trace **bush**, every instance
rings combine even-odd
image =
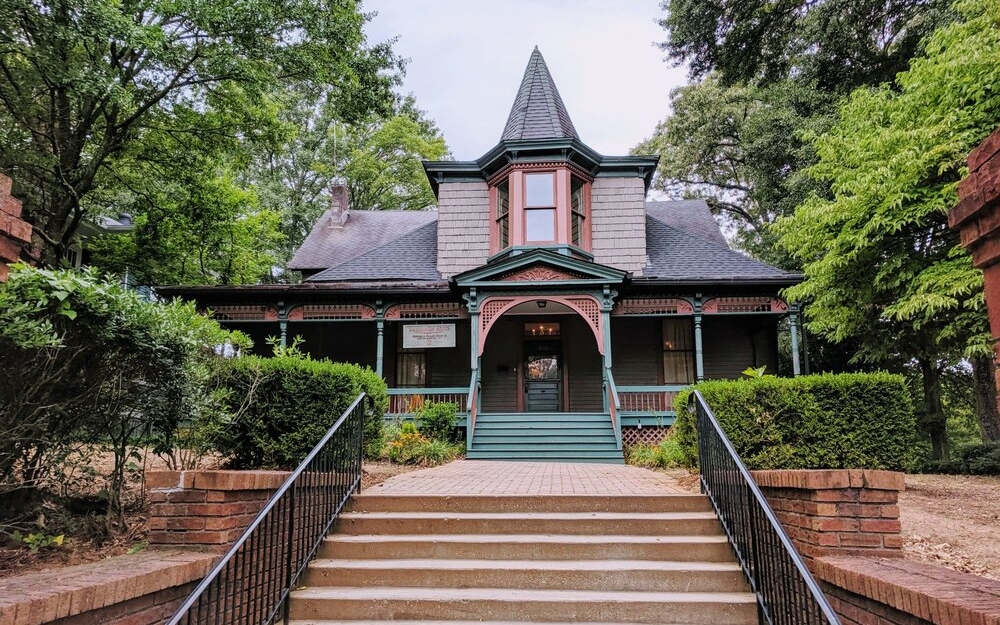
[[[384,456],[392,462],[400,464],[416,464],[426,466],[434,466],[448,462],[455,459],[464,452],[463,444],[453,444],[443,440],[435,439],[430,439],[422,434],[414,422],[405,422],[391,433],[388,442],[385,447]]]
[[[869,468],[903,470],[912,464],[915,438],[915,418],[904,377],[885,373],[857,373],[853,374],[826,374],[788,378],[766,377],[728,381],[706,381],[691,387],[700,391],[744,462],[751,469],[805,469]],[[677,436],[685,465],[697,464],[697,437],[693,415],[688,408],[690,389],[679,394],[675,401]]]
[[[387,404],[385,383],[368,369],[353,365],[312,359],[290,350],[281,350],[272,358],[248,356],[231,359],[220,372],[221,385],[229,391],[226,399],[228,414],[213,423],[208,436],[216,450],[227,458],[228,466],[238,469],[276,468],[287,469],[296,467],[362,391],[370,393],[375,407],[366,413],[365,433],[369,441],[376,439],[380,445],[383,414]]]
[[[1000,441],[992,441],[968,445],[959,449],[951,461],[929,461],[922,468],[923,472],[934,473],[944,473],[974,475],[1000,475]]]
[[[659,445],[638,444],[626,450],[626,462],[632,465],[651,468],[673,468],[687,466],[684,453],[676,433],[672,431]]]
[[[449,441],[454,433],[458,418],[458,405],[451,402],[425,402],[416,409],[414,415],[418,422],[421,430],[432,439],[444,441]]]

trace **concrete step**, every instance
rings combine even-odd
[[[341,619],[405,620],[416,619],[440,620],[591,621],[661,623],[666,619],[679,624],[732,625],[749,625],[757,623],[756,598],[750,593],[735,592],[715,593],[595,591],[476,588],[453,589],[445,588],[390,587],[368,588],[346,587],[320,587],[297,590],[292,593],[291,619],[322,619],[334,614]]]
[[[731,562],[734,556],[724,535],[673,536],[600,535],[452,534],[402,534],[398,535],[332,535],[325,540],[318,553],[318,558],[339,559],[421,559],[544,560],[645,560],[691,562]]]
[[[354,620],[346,621],[340,620],[309,619],[305,620],[290,620],[288,625],[397,625],[401,623],[408,625],[543,625],[530,621],[463,621],[456,620],[444,621],[420,620],[390,621]],[[585,622],[589,625],[638,625],[629,622],[615,623],[605,623],[582,621],[577,622]],[[544,625],[576,625],[576,623],[560,622],[545,622]],[[672,622],[666,622],[659,625],[680,625]]]
[[[506,422],[526,423],[541,422],[566,422],[575,423],[598,422],[606,422],[610,424],[610,414],[596,413],[538,412],[540,413],[478,413],[476,419],[476,424],[483,423]]]
[[[301,583],[305,586],[401,587],[486,588],[623,591],[696,592],[748,591],[740,566],[734,563],[627,560],[518,560],[428,559],[364,559],[345,560],[319,559],[310,565]]]
[[[611,533],[633,535],[663,536],[680,535],[719,535],[722,529],[715,514],[710,512],[654,512],[632,513],[599,512],[410,512],[351,512],[341,514],[334,528],[336,532],[350,535],[373,534],[500,534],[508,533],[598,535]]]
[[[411,495],[379,494],[373,491],[353,496],[347,511],[370,512],[618,512],[622,513],[643,512],[710,512],[712,508],[708,497],[700,494],[599,496],[591,495],[538,495],[530,496],[508,495]]]
[[[514,430],[498,432],[494,431],[487,432],[477,428],[474,438],[474,444],[477,448],[481,448],[487,443],[500,443],[539,446],[572,446],[596,444],[616,446],[616,439],[613,431],[601,429],[587,433],[576,430],[567,430],[562,433],[538,433],[534,431],[529,435],[525,435],[525,430]]]
[[[467,451],[466,458],[470,460],[527,461],[536,462],[564,462],[624,464],[623,452],[611,446],[604,450],[587,450],[544,448],[535,448],[524,446],[499,450],[479,450],[474,440],[472,448]]]

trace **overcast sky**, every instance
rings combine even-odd
[[[398,35],[395,51],[409,61],[402,92],[415,94],[419,106],[435,119],[457,160],[476,160],[497,143],[533,47],[538,44],[582,141],[604,155],[621,155],[650,134],[667,112],[669,90],[686,82],[684,69],[672,67],[653,43],[664,40],[664,32],[655,22],[662,14],[658,0],[364,0],[363,11],[379,13],[366,28],[370,41],[382,41]]]

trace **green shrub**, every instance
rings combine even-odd
[[[996,441],[966,445],[956,451],[952,460],[948,461],[929,461],[922,466],[922,471],[929,473],[944,473],[974,475],[1000,475],[1000,442]]]
[[[384,456],[392,462],[402,464],[415,464],[427,466],[435,466],[455,459],[465,451],[461,443],[455,444],[441,439],[430,439],[423,435],[414,422],[404,422],[397,428],[392,428],[390,439],[385,446]]]
[[[906,383],[902,376],[883,373],[858,373],[854,374],[825,374],[791,378],[765,377],[727,381],[706,381],[696,385],[747,466],[752,469],[781,469],[872,468],[902,470],[911,465],[915,436],[914,413]],[[675,401],[677,437],[685,465],[693,466],[697,461],[697,437],[693,415],[688,408],[690,389],[679,394]]]
[[[229,390],[227,401],[228,415],[212,426],[209,437],[215,449],[225,456],[230,467],[240,469],[275,468],[292,468],[298,464],[362,391],[369,392],[374,399],[374,408],[366,414],[365,435],[381,444],[382,419],[386,405],[386,388],[384,383],[367,369],[355,365],[316,360],[285,350],[270,358],[247,356],[231,359],[220,373],[221,385]]]
[[[638,444],[628,449],[626,453],[626,460],[628,464],[651,468],[674,468],[688,465],[685,458],[684,452],[676,433],[672,432],[658,445]]]
[[[416,410],[414,415],[418,422],[421,430],[430,438],[443,441],[447,441],[451,439],[458,420],[458,405],[451,402],[425,402]]]

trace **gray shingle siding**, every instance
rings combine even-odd
[[[437,267],[442,276],[449,277],[484,264],[489,254],[490,218],[488,185],[484,182],[457,182],[440,184],[438,196],[438,242]]]
[[[637,178],[597,178],[592,185],[591,207],[592,211],[592,249],[596,262],[631,272],[639,277],[648,263],[646,248],[646,231],[645,191],[643,179]]]

